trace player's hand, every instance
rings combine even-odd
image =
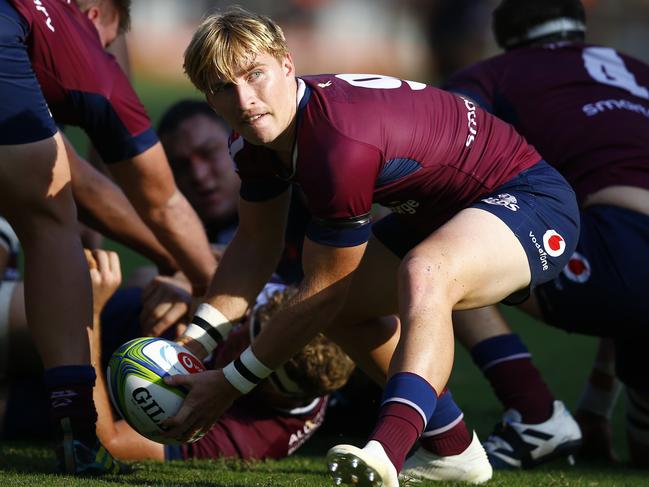
[[[191,337],[187,336],[179,336],[175,341],[187,349],[201,361],[205,359],[209,353],[203,345],[197,340]]]
[[[146,336],[161,336],[166,330],[175,325],[186,325],[192,299],[191,294],[185,282],[166,276],[156,276],[144,289],[142,293],[142,302],[143,306],[140,318],[142,334]]]
[[[119,257],[116,252],[99,249],[92,250],[84,249],[84,253],[88,263],[93,293],[93,310],[96,314],[100,313],[108,300],[113,294],[122,282],[122,277]]]
[[[163,421],[160,425],[168,429],[164,436],[184,443],[195,441],[203,436],[241,394],[225,378],[220,370],[213,370],[205,372],[187,375],[176,375],[165,378],[165,383],[169,385],[186,387],[189,391],[180,409],[176,415]]]

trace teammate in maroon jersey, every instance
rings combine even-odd
[[[96,442],[92,396],[94,371],[90,365],[84,327],[91,322],[91,301],[90,288],[76,225],[76,214],[70,188],[70,168],[65,143],[54,123],[77,125],[83,128],[142,217],[160,240],[173,254],[200,294],[210,278],[215,265],[199,221],[185,200],[176,189],[163,153],[142,106],[115,61],[103,49],[128,23],[129,0],[84,2],[85,14],[73,2],[54,0],[0,0],[0,32],[3,48],[0,54],[0,210],[15,230],[24,249],[28,319],[46,369],[45,378],[50,393],[52,418],[62,440],[58,450],[59,468],[74,473],[98,473],[116,471],[117,466]]]
[[[538,287],[522,308],[552,325],[571,331],[612,338],[617,362],[614,367],[597,363],[593,382],[586,391],[580,415],[585,426],[598,421],[606,427],[616,389],[612,369],[626,385],[628,401],[627,426],[631,460],[639,466],[649,466],[649,384],[647,380],[643,346],[649,334],[646,292],[649,275],[649,137],[649,65],[609,48],[585,43],[585,12],[579,0],[504,0],[494,11],[493,28],[497,42],[506,52],[461,71],[450,79],[446,86],[514,125],[574,187],[580,207],[582,227],[577,249],[562,272],[554,279]],[[512,374],[521,377],[520,368],[529,366],[511,358],[520,346],[503,320],[486,308],[456,320],[456,333],[474,352],[474,359],[483,366],[488,355],[490,361],[509,362],[507,374],[485,372],[504,404],[511,394],[538,398],[537,381],[528,380],[511,383]],[[530,420],[521,418],[525,411],[508,412],[505,424],[485,445],[495,465],[524,466],[557,453],[567,438],[564,420],[552,415],[551,401],[545,400],[535,406],[546,408],[546,416]],[[600,438],[600,456],[610,457],[610,440]]]
[[[279,312],[242,355],[221,370],[198,374],[188,380],[173,378],[170,383],[185,383],[192,389],[177,416],[168,420],[169,436],[187,440],[208,429],[236,397],[249,391],[319,331],[335,326],[344,330],[370,318],[400,312],[401,334],[392,360],[378,422],[365,449],[342,444],[329,451],[330,470],[338,483],[359,481],[394,486],[408,451],[426,427],[451,371],[453,359],[452,310],[478,307],[526,296],[530,289],[557,276],[577,242],[578,212],[575,197],[567,182],[509,125],[492,116],[468,100],[422,84],[379,75],[326,75],[298,78],[280,28],[269,19],[237,9],[223,15],[210,16],[201,24],[185,54],[185,68],[191,80],[206,96],[211,106],[241,135],[232,136],[232,149],[242,180],[239,227],[216,272],[205,302],[198,309],[183,340],[201,356],[210,351],[243,313],[272,272],[279,254],[292,183],[302,187],[312,216],[303,251],[304,280],[290,306]],[[373,201],[391,207],[395,213],[379,221],[371,230],[369,212]],[[357,357],[370,353],[365,343],[345,344]]]

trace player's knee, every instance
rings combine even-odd
[[[632,463],[636,466],[645,468],[649,468],[649,393],[644,392],[640,392],[629,387],[626,388],[627,396],[627,429],[629,452]]]
[[[399,285],[401,290],[407,290],[414,299],[422,298],[433,301],[447,301],[458,300],[458,286],[459,281],[453,263],[442,255],[427,255],[417,252],[410,252],[404,258],[399,269]]]

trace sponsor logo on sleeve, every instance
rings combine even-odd
[[[466,139],[465,143],[465,147],[470,147],[477,135],[478,127],[476,117],[477,117],[476,110],[476,105],[468,99],[461,97],[467,110],[467,117],[468,121],[467,123],[469,132]]]

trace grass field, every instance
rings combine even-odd
[[[360,443],[362,439],[317,435],[293,456],[285,460],[248,463],[234,461],[139,463],[131,475],[101,479],[79,479],[51,474],[54,464],[53,454],[47,446],[24,443],[0,443],[0,486],[138,486],[227,487],[237,486],[246,487],[304,487],[333,485],[325,474],[324,454],[329,447],[337,443],[350,442]],[[572,409],[578,398],[594,353],[595,339],[568,335],[532,321],[515,312],[507,310],[516,331],[521,334],[534,355],[534,360],[541,370],[554,393]],[[649,486],[649,474],[621,467],[615,468],[579,463],[571,468],[564,462],[557,462],[536,470],[523,472],[498,472],[488,486],[576,486],[593,487],[616,486]],[[488,385],[479,373],[464,350],[458,349],[456,356],[456,365],[450,383],[457,403],[464,409],[468,425],[476,429],[481,438],[486,438],[502,412]],[[163,109],[179,98],[188,96],[196,98],[200,96],[188,86],[164,87],[138,79],[136,86],[152,118],[156,121]],[[109,241],[108,246],[121,252],[125,278],[135,266],[146,263],[145,259]],[[619,404],[614,416],[616,449],[622,458],[626,458],[623,430],[623,404]],[[71,137],[83,154],[83,140],[78,132],[72,130]],[[423,483],[418,485],[462,485],[453,483]]]

